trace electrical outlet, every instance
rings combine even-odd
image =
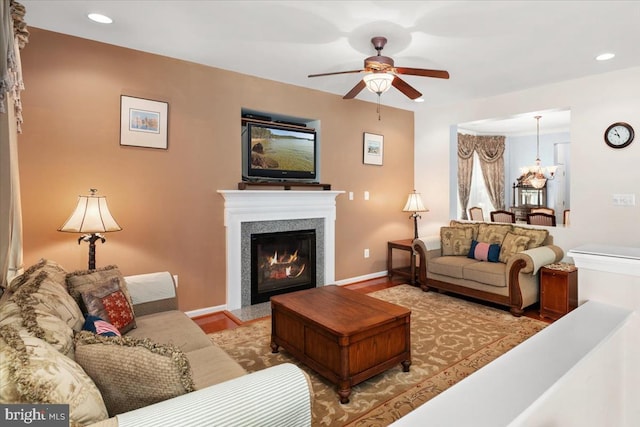
[[[370,254],[369,250],[370,249],[366,248],[364,250],[364,258],[369,258]]]
[[[178,286],[178,275],[173,275],[173,277],[175,284],[176,289]]]
[[[620,206],[635,206],[635,194],[614,194],[613,193],[612,198],[613,205]]]
[[[349,201],[350,200],[354,200],[354,194],[351,190],[348,194]]]
[[[364,199],[365,201],[369,200],[369,191],[365,191],[364,194]]]

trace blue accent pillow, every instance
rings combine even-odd
[[[85,317],[85,322],[83,326],[83,330],[86,330],[102,336],[121,336],[120,331],[113,325],[108,322],[97,316],[87,314]]]
[[[499,262],[499,258],[501,247],[497,244],[491,244],[480,242],[475,241],[477,240],[472,240],[470,250],[467,256],[469,258],[478,260],[483,261],[493,262],[495,263]]]

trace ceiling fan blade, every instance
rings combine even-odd
[[[396,75],[392,82],[393,86],[405,95],[411,99],[415,99],[420,98],[422,94]]]
[[[357,73],[365,71],[366,70],[350,70],[352,71],[348,71],[334,72],[326,73],[314,74],[308,75],[309,78],[313,77],[326,76],[333,75],[346,74],[353,73]]]
[[[445,79],[449,79],[449,72],[442,70],[435,70],[415,68],[400,67],[396,67],[396,72],[399,74],[413,75],[427,77],[440,78]]]
[[[347,94],[343,96],[343,99],[351,99],[358,95],[366,86],[364,80],[360,80]]]

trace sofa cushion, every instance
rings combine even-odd
[[[128,337],[108,337],[97,335],[87,331],[80,331],[75,337],[77,361],[94,381],[101,393],[110,416],[115,415],[142,407],[193,391],[194,385],[189,362],[184,353],[175,347],[156,343],[148,339],[141,340]]]
[[[148,338],[157,343],[174,345],[186,353],[198,349],[212,345],[209,339],[199,326],[188,317],[185,313],[175,310],[163,312],[137,317],[137,328],[128,332],[126,336],[137,338]]]
[[[24,273],[14,278],[9,284],[7,288],[10,291],[14,292],[23,285],[34,279],[42,271],[49,273],[53,281],[59,283],[64,286],[65,281],[65,277],[67,273],[59,264],[54,261],[44,259],[40,259],[37,263],[27,268]]]
[[[461,256],[443,256],[430,260],[427,266],[428,272],[441,275],[444,275],[461,279],[464,278],[463,270],[465,266],[472,264],[479,263],[478,261]]]
[[[134,328],[136,324],[132,307],[128,302],[119,286],[119,279],[114,277],[101,285],[80,291],[83,302],[89,315],[100,317],[113,325],[123,334]]]
[[[510,257],[519,252],[526,250],[529,243],[531,239],[527,236],[514,234],[515,233],[507,233],[503,241],[501,249],[499,258],[501,263],[507,263]]]
[[[466,257],[481,261],[495,262],[499,262],[500,245],[496,244],[490,244],[473,240],[471,246],[470,251]]]
[[[463,279],[470,280],[488,285],[499,287],[505,287],[507,284],[505,271],[506,265],[499,262],[494,263],[484,262],[478,262],[467,265],[463,268]]]
[[[469,227],[463,227],[441,227],[440,233],[442,253],[443,256],[448,256],[455,255],[453,256],[467,255],[470,249],[473,238],[473,228]]]
[[[186,354],[190,364],[194,381],[194,385],[196,390],[202,389],[209,386],[245,375],[247,372],[223,350],[212,342],[209,346],[191,351]]]
[[[507,233],[512,230],[512,225],[507,224],[480,223],[478,231],[477,241],[492,244],[497,244],[501,245],[503,240]]]
[[[72,359],[74,358],[73,349],[73,329],[64,321],[55,315],[46,310],[28,293],[14,294],[4,303],[0,307],[0,326],[6,325],[10,325],[17,329],[24,330],[25,333],[43,340],[47,342],[62,354]]]
[[[549,235],[549,231],[544,229],[537,229],[514,226],[512,232],[515,234],[530,237],[530,241],[528,245],[527,249],[533,249],[542,246],[545,241]]]
[[[480,223],[476,222],[467,222],[455,220],[451,220],[449,226],[452,227],[471,227],[474,231],[473,235],[473,239],[477,239],[478,234],[479,226]]]
[[[19,330],[7,325],[0,327],[0,402],[7,403],[69,404],[70,425],[88,425],[106,419],[108,415],[101,395],[96,386],[77,363],[61,354],[45,341],[30,335],[24,330]]]

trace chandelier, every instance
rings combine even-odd
[[[535,165],[527,167],[523,167],[520,169],[522,174],[519,180],[522,183],[530,185],[537,189],[542,189],[546,184],[546,180],[554,180],[557,166],[542,167],[539,152],[539,123],[542,116],[538,115],[534,117],[537,121],[536,144],[536,156]]]

